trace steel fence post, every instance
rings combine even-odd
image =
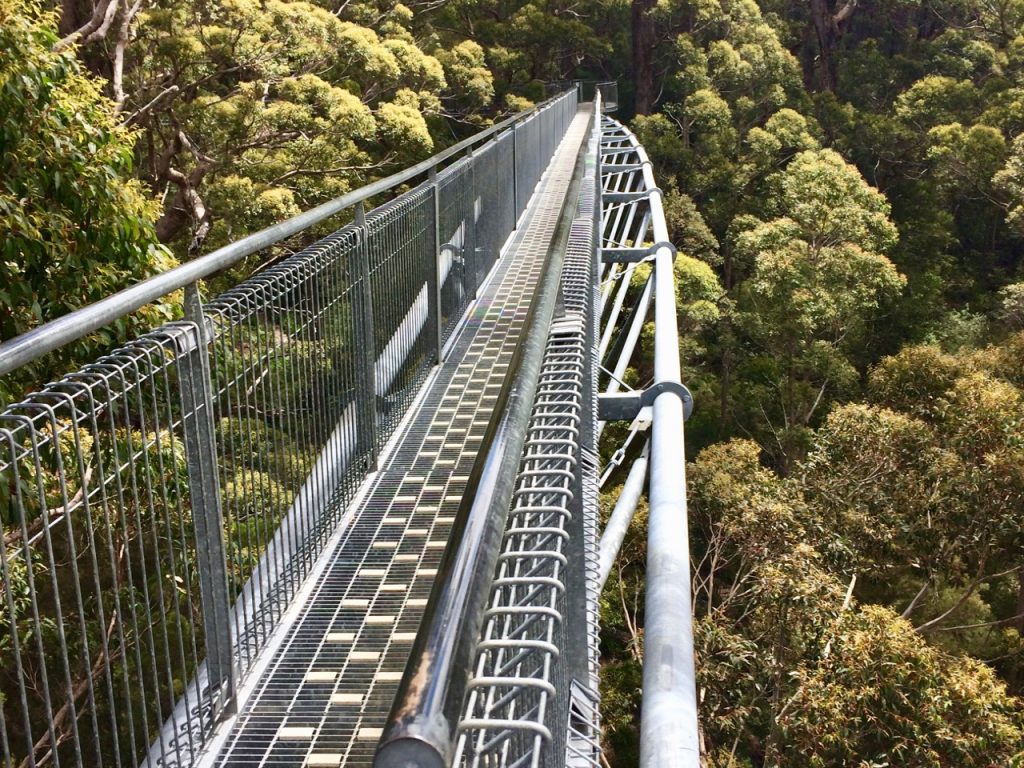
[[[517,131],[518,123],[512,125],[512,172],[513,190],[514,220],[513,227],[517,226],[521,210],[519,195],[518,172],[518,135]]]
[[[467,286],[467,293],[474,298],[478,298],[480,250],[478,224],[479,215],[476,179],[476,156],[474,151],[472,147],[467,151],[469,174],[469,185],[472,204],[472,248],[467,249],[467,254],[472,264],[467,271],[471,277],[470,282]]]
[[[367,453],[368,471],[376,471],[378,458],[377,431],[376,352],[373,311],[373,302],[369,260],[369,233],[366,221],[364,203],[356,203],[354,223],[359,232],[359,244],[356,250],[356,270],[361,288],[356,295],[356,305],[354,315],[356,330],[357,367],[360,373],[361,388],[357,394],[358,424],[359,439]]]
[[[441,303],[441,281],[440,276],[441,258],[440,213],[439,186],[437,180],[436,166],[430,169],[428,176],[431,187],[433,224],[432,232],[433,236],[433,264],[428,273],[428,319],[434,338],[436,361],[438,365],[442,362],[443,335],[442,330]]]
[[[219,492],[217,454],[213,417],[212,380],[208,349],[211,338],[197,283],[193,282],[184,288],[184,317],[195,327],[195,334],[179,365],[183,412],[182,421],[200,588],[210,695],[215,719],[222,713],[233,713],[235,708],[236,683],[233,656],[223,518]]]

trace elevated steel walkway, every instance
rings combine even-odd
[[[592,104],[579,104],[580,84],[421,163],[0,345],[0,377],[133,311],[183,290],[183,319],[155,329],[0,411],[0,661],[0,767],[174,766],[577,767],[600,765],[597,598],[650,470],[651,531],[644,700],[643,766],[698,765],[682,432],[690,396],[680,381],[672,249],[647,155],[629,131],[603,114],[602,97],[616,97],[614,83],[599,83]],[[273,265],[204,303],[202,281],[269,248],[282,249]],[[654,380],[638,391],[620,385],[654,306]],[[627,457],[640,453],[599,546],[597,492]],[[630,435],[609,466],[599,467],[597,443],[604,422],[631,421]],[[636,263],[656,267],[641,290],[630,286]]]

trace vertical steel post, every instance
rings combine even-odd
[[[478,298],[480,253],[479,234],[477,226],[479,213],[477,206],[476,162],[474,149],[467,149],[470,194],[472,213],[472,247],[466,250],[468,256],[471,261],[470,269],[464,271],[470,276],[470,283],[466,285],[467,293],[475,299]]]
[[[358,432],[367,456],[368,471],[376,471],[379,451],[377,444],[377,403],[375,363],[376,359],[372,291],[369,262],[369,234],[366,222],[364,203],[360,202],[356,205],[354,222],[359,231],[359,245],[356,251],[357,262],[356,266],[360,287],[356,295],[355,311],[357,362],[360,372],[361,388],[357,395],[358,423]]]
[[[204,629],[210,698],[215,718],[223,713],[233,713],[236,705],[236,677],[234,668],[223,519],[219,492],[216,445],[212,412],[213,408],[211,372],[208,351],[210,336],[197,283],[191,283],[184,288],[184,316],[195,328],[194,343],[182,357],[179,366],[183,412],[182,421],[195,540]]]
[[[431,187],[433,226],[433,252],[434,256],[432,268],[428,272],[428,322],[434,337],[434,343],[437,365],[442,364],[443,338],[441,308],[441,280],[440,276],[441,262],[440,211],[439,189],[436,165],[430,169],[428,176]]]
[[[519,217],[522,210],[519,197],[518,170],[518,133],[517,131],[518,123],[514,123],[512,127],[512,179],[513,185],[514,227],[517,226]]]

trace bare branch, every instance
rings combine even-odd
[[[1022,566],[1017,566],[995,574],[980,575],[972,581],[954,604],[948,609],[938,616],[915,628],[918,633],[922,633],[929,630],[959,609],[974,593],[979,585],[986,581],[1016,572],[1020,570]]]
[[[149,102],[145,105],[127,117],[124,121],[126,125],[130,125],[146,115],[160,102],[167,97],[177,94],[180,90],[179,85],[172,85],[162,91]]]
[[[85,24],[59,41],[54,47],[54,51],[60,51],[75,43],[88,44],[104,38],[109,30],[114,20],[117,10],[120,5],[120,0],[101,0],[101,2],[93,8],[93,14]]]
[[[119,29],[113,59],[113,70],[111,80],[112,90],[117,112],[123,108],[126,97],[123,86],[124,64],[124,54],[131,36],[132,23],[141,7],[142,0],[137,0],[134,4],[124,12]]]
[[[912,613],[921,599],[930,587],[930,582],[926,580],[921,588],[904,611],[901,613],[901,617],[905,619],[909,618]]]

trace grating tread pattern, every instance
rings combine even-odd
[[[527,319],[532,295],[553,237],[587,122],[585,114],[576,116],[507,251],[435,377],[337,543],[326,555],[328,564],[317,579],[297,619],[289,628],[211,765],[253,768],[265,766],[370,766],[385,717],[390,709],[469,475],[516,344]]]

